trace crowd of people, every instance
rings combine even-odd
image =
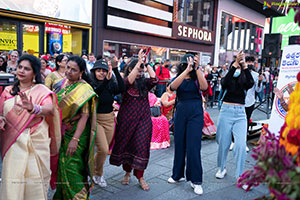
[[[0,103],[0,144],[3,163],[0,199],[47,199],[48,187],[57,188],[53,199],[88,199],[94,183],[102,187],[107,187],[103,169],[107,155],[111,154],[109,160],[110,164],[123,167],[125,173],[121,183],[128,186],[132,173],[138,179],[140,187],[147,192],[150,188],[143,175],[148,165],[151,150],[170,147],[170,131],[174,133],[174,141],[175,149],[172,176],[166,181],[171,184],[185,180],[190,182],[195,194],[203,194],[202,184],[201,143],[202,135],[211,136],[215,134],[219,146],[216,178],[223,178],[226,174],[226,159],[233,136],[235,144],[233,148],[236,161],[236,179],[242,174],[245,161],[247,128],[256,99],[255,94],[270,88],[271,80],[255,72],[254,57],[245,57],[242,50],[228,68],[224,65],[220,68],[200,65],[200,58],[192,54],[186,54],[177,66],[171,64],[170,60],[159,62],[146,62],[145,52],[141,49],[136,57],[123,56],[119,59],[115,56],[111,58],[98,56],[93,54],[78,56],[68,54],[42,55],[38,58],[32,55],[25,54],[21,56],[16,50],[0,55],[0,71],[13,74],[16,78],[14,85],[3,88]],[[213,104],[218,99],[223,101],[217,129],[205,109],[209,99]]]

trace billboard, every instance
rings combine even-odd
[[[281,33],[282,35],[282,44],[281,48],[283,51],[283,47],[288,45],[289,41],[289,36],[296,35],[300,35],[300,26],[299,28],[298,24],[294,23],[294,19],[295,13],[294,9],[290,9],[290,10],[287,16],[278,17],[274,17],[272,21],[272,33]]]
[[[83,23],[87,24],[91,24],[92,10],[92,0],[83,0],[85,1],[79,0],[7,0],[3,1],[0,1],[0,8],[4,9],[37,15],[55,18],[65,20]]]

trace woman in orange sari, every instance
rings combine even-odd
[[[51,174],[55,175],[61,136],[60,131],[60,120],[56,97],[48,88],[41,84],[41,73],[40,75],[41,63],[37,58],[31,55],[25,55],[19,59],[16,73],[18,80],[13,86],[6,87],[1,96],[0,105],[0,141],[3,163],[0,199],[47,199],[47,195]]]

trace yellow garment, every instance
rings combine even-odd
[[[42,117],[42,121],[37,125],[31,128],[27,128],[21,133],[13,144],[6,153],[3,160],[1,189],[0,196],[0,200],[47,200],[47,195],[51,176],[50,163],[50,144],[51,140],[49,137],[49,126],[44,116]],[[6,116],[11,109],[13,109],[15,102],[15,98],[20,98],[16,96],[5,101],[4,104],[3,115]],[[59,140],[57,145],[60,145],[60,138],[56,138]],[[57,124],[56,120],[53,120],[53,123]],[[26,91],[27,95],[31,91]],[[60,134],[60,130],[56,132]],[[57,115],[55,108],[55,115]]]
[[[53,72],[47,75],[47,77],[45,79],[45,86],[47,86],[52,92],[53,88],[53,85],[59,81],[64,78],[65,77],[63,77],[56,71]]]

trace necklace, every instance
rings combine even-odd
[[[18,100],[17,99],[19,95],[16,95],[14,99],[14,104],[13,109],[16,114],[19,115],[24,111],[24,108],[20,107],[21,106],[17,105]],[[33,85],[32,85],[28,87],[23,90],[23,91],[28,89],[30,88],[29,92],[28,93],[28,97],[30,94],[31,90],[33,87]]]

